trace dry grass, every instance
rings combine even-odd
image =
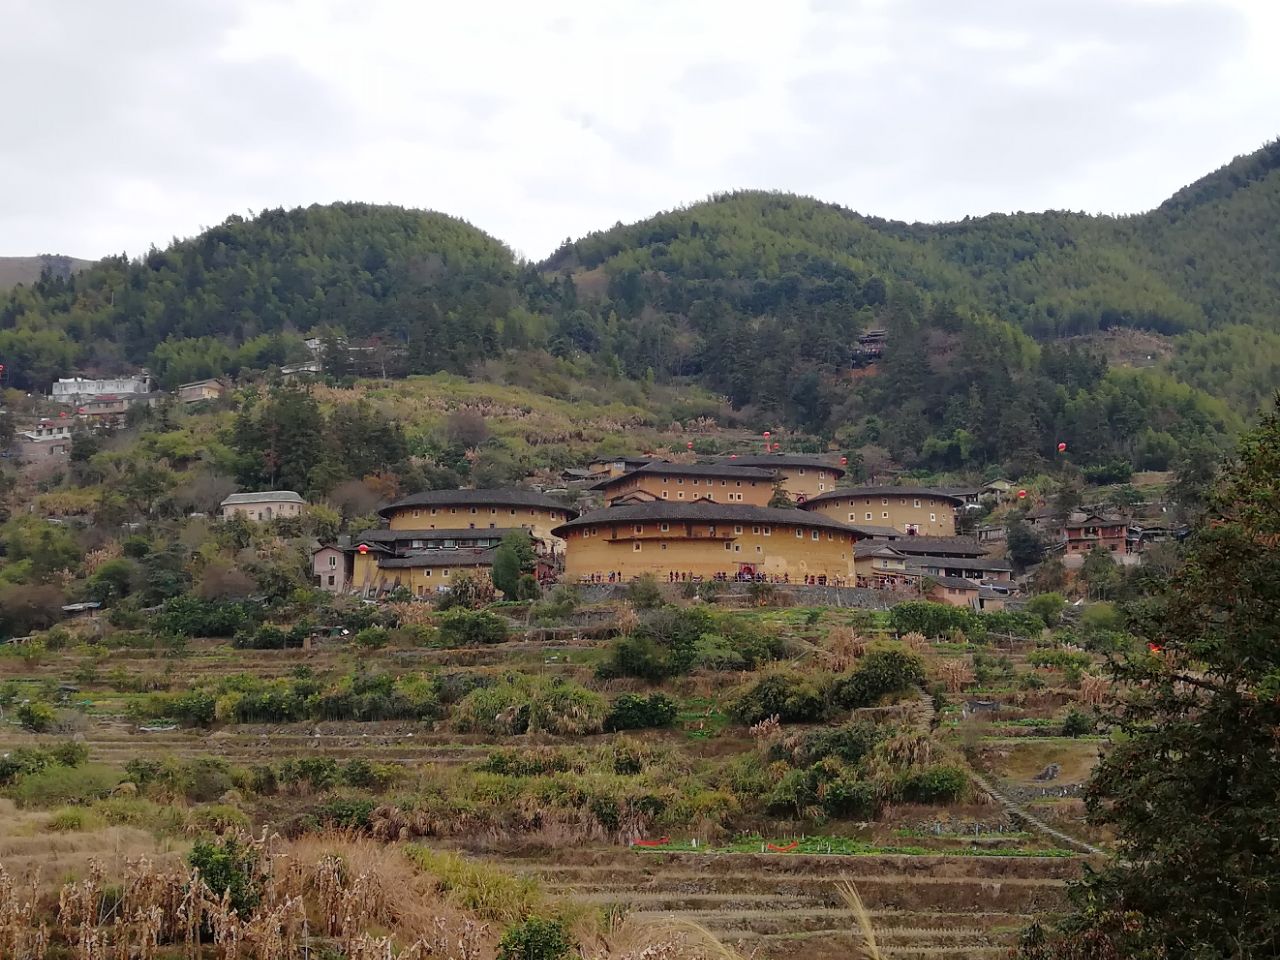
[[[850,911],[856,923],[859,942],[856,953],[867,960],[882,960],[870,915],[853,882],[847,878],[842,878],[837,884],[837,890],[841,898]]]

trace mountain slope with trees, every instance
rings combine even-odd
[[[986,217],[939,225],[897,224],[798,196],[741,192],[569,242],[543,265],[520,264],[502,243],[460,220],[437,213],[355,204],[264,211],[249,221],[234,215],[217,227],[134,260],[112,257],[75,276],[49,274],[0,296],[0,357],[10,386],[42,392],[56,375],[147,366],[163,387],[206,376],[264,371],[307,356],[303,336],[321,337],[326,373],[340,381],[360,372],[341,343],[359,344],[369,372],[391,377],[445,371],[489,379],[496,360],[551,354],[594,371],[603,381],[692,381],[727,396],[747,419],[809,435],[818,447],[835,444],[922,470],[1039,469],[1065,440],[1081,466],[1164,469],[1191,451],[1222,447],[1274,388],[1280,361],[1280,326],[1273,312],[1280,242],[1266,226],[1280,201],[1280,147],[1273,144],[1191,185],[1149,214],[1118,219],[1057,212]],[[1177,338],[1173,359],[1145,370],[1112,369],[1088,348],[1056,340],[1118,327],[1141,328]],[[863,330],[887,328],[888,345],[881,363],[855,370],[850,349]]]

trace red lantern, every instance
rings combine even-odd
[[[1162,651],[1162,646],[1153,642],[1149,642],[1147,646],[1150,653],[1155,654],[1160,654]]]
[[[763,432],[762,436],[767,440],[771,437],[771,432],[767,430]]]
[[[780,443],[773,443],[773,448],[775,451],[780,450]]]
[[[1057,449],[1059,453],[1064,453],[1067,449],[1067,444],[1064,442],[1059,442],[1057,445]]]
[[[62,418],[66,418],[68,414],[64,411],[63,411],[59,413],[59,417]]]
[[[843,466],[848,464],[848,460],[847,456],[840,456],[840,464]]]
[[[1025,499],[1028,495],[1026,489],[1020,489],[1017,495],[1019,499]]]
[[[358,546],[357,550],[359,554],[363,555],[367,555],[369,551],[368,545],[362,543]]]
[[[737,454],[731,454],[730,457],[730,459],[737,459]]]
[[[688,450],[692,450],[694,446],[693,442],[691,441],[690,441],[686,443],[686,447]]]
[[[86,407],[80,407],[76,410],[78,414],[84,414],[88,411]]]

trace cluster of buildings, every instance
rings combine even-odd
[[[975,540],[955,536],[957,511],[964,509],[964,499],[952,493],[918,487],[838,487],[844,469],[814,456],[729,457],[712,464],[677,464],[646,458],[624,458],[592,464],[592,491],[599,494],[603,505],[582,513],[545,494],[519,489],[430,491],[399,500],[378,511],[386,526],[318,547],[313,556],[313,571],[322,589],[376,596],[401,587],[422,598],[448,588],[458,575],[488,572],[497,546],[514,530],[528,536],[538,559],[538,579],[575,583],[626,582],[647,574],[666,582],[739,581],[865,587],[926,593],[943,602],[980,608],[1001,606],[1010,589],[1011,568]]]
[[[16,432],[12,453],[21,463],[34,464],[64,459],[69,455],[72,433],[80,426],[118,426],[124,422],[130,409],[137,406],[153,406],[166,394],[154,388],[152,378],[145,372],[135,376],[96,379],[80,377],[62,378],[52,384],[49,401],[63,408],[57,418],[45,418],[33,421]],[[219,400],[230,390],[228,384],[219,377],[181,384],[173,394],[178,403],[186,404]]]

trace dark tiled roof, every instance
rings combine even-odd
[[[647,521],[702,522],[724,522],[738,524],[797,525],[854,533],[854,528],[824,516],[794,509],[780,509],[706,501],[684,502],[658,500],[650,503],[616,506],[590,512],[552,530],[558,535],[565,531],[585,526],[617,523],[621,524]]]
[[[771,467],[775,468],[798,467],[821,469],[832,471],[836,477],[842,476],[847,472],[846,468],[818,457],[795,454],[771,454],[767,455],[757,455],[739,456],[733,459],[723,459],[721,463],[743,467]]]
[[[470,540],[496,538],[500,539],[508,533],[518,531],[526,534],[530,532],[522,528],[464,528],[396,530],[384,529],[372,529],[362,531],[356,535],[352,542],[357,545],[362,542],[369,543],[392,543],[400,541],[448,539],[459,540]]]
[[[1012,566],[1003,560],[986,557],[947,557],[928,555],[912,555],[911,559],[914,566],[930,566],[954,568],[962,568],[968,570],[993,571],[999,572],[1012,571]]]
[[[987,547],[975,539],[964,537],[916,536],[902,536],[891,542],[894,547],[905,554],[944,557],[944,556],[981,557],[988,555]]]
[[[561,502],[536,491],[515,488],[505,489],[471,489],[427,491],[409,496],[382,508],[377,512],[384,517],[396,510],[418,506],[435,507],[463,506],[468,507],[531,507],[562,510],[576,516],[576,511]]]
[[[855,557],[877,556],[879,555],[905,557],[900,551],[895,550],[892,543],[876,540],[863,540],[856,543],[854,549]]]
[[[408,568],[423,568],[491,566],[497,549],[491,548],[480,549],[468,548],[467,549],[441,550],[407,556],[383,559],[378,562],[378,567],[391,569]]]
[[[931,497],[948,499],[960,503],[960,498],[933,488],[901,486],[883,486],[881,487],[855,487],[841,488],[811,497],[806,501],[806,506],[816,503],[851,497]]]
[[[867,537],[882,540],[896,540],[906,536],[903,532],[891,527],[879,526],[849,521],[846,525]]]
[[[973,590],[975,591],[979,590],[979,585],[967,579],[958,577],[948,576],[932,576],[929,579],[942,586],[947,588]]]
[[[661,462],[650,463],[624,474],[603,479],[594,485],[593,489],[604,489],[610,486],[624,482],[638,476],[657,476],[709,478],[717,478],[727,480],[758,480],[772,483],[777,477],[772,471],[762,469],[733,467],[715,464],[680,464]]]

